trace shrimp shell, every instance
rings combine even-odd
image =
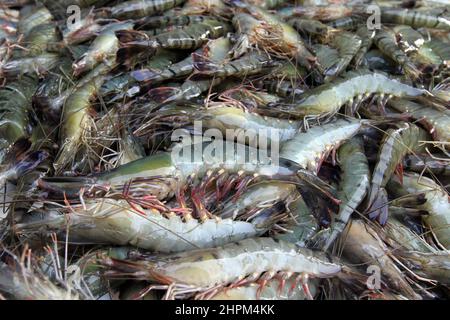
[[[342,266],[331,262],[320,252],[314,252],[305,248],[298,248],[294,245],[283,241],[277,241],[271,238],[246,239],[217,248],[190,251],[158,258],[157,262],[149,261],[122,261],[105,258],[100,262],[117,270],[125,269],[126,274],[145,280],[159,279],[163,283],[188,287],[190,291],[207,292],[212,289],[235,283],[248,277],[257,278],[264,273],[268,274],[266,281],[274,277],[276,273],[281,274],[307,274],[313,277],[331,277],[339,275],[342,271]],[[172,296],[177,297],[176,288]]]
[[[413,173],[409,173],[403,175],[403,187],[410,193],[425,193],[426,202],[418,208],[426,210],[430,214],[422,218],[427,226],[431,229],[436,236],[438,240],[446,249],[450,250],[450,204],[449,195],[446,190],[429,178]]]
[[[313,172],[317,173],[323,161],[330,152],[335,149],[344,141],[350,138],[359,131],[362,125],[362,121],[356,120],[339,119],[333,122],[320,126],[313,127],[306,132],[300,132],[292,139],[284,143],[281,147],[280,156],[295,162],[301,167]]]
[[[86,243],[106,243],[125,246],[131,246],[165,253],[180,252],[193,249],[215,247],[249,237],[260,235],[268,229],[243,221],[235,221],[231,219],[208,219],[202,222],[195,219],[184,221],[181,217],[174,214],[169,217],[164,216],[155,210],[144,209],[137,204],[133,204],[133,208],[128,202],[122,200],[104,199],[100,201],[86,201],[84,209],[82,205],[72,205],[69,219],[67,221],[64,214],[52,213],[42,220],[34,221],[25,220],[16,226],[16,231],[19,235],[42,229],[47,230],[65,231],[66,227],[70,229],[70,239]],[[33,215],[40,215],[36,211]]]

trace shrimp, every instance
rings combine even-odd
[[[363,122],[358,120],[350,119],[340,119],[321,126],[314,126],[306,132],[300,132],[292,139],[284,143],[281,147],[280,156],[296,163],[301,167],[306,169],[316,174],[319,170],[322,163],[330,153],[337,149],[339,145],[357,133],[361,129]]]
[[[389,282],[389,286],[410,299],[421,299],[420,295],[417,294],[406,280],[404,275],[395,264],[389,255],[388,249],[372,227],[360,220],[352,220],[344,235],[343,254],[350,262],[359,264],[372,265],[377,265],[380,269],[382,276]]]
[[[248,8],[249,14],[245,13],[239,13],[234,16],[232,22],[236,29],[240,32],[240,36],[233,50],[233,55],[235,58],[246,52],[252,45],[275,55],[281,56],[286,55],[298,61],[300,65],[310,69],[316,64],[316,58],[306,47],[303,41],[296,31],[289,25],[283,22],[275,16],[270,14],[263,9],[255,7]]]
[[[421,72],[417,68],[410,60],[408,56],[401,50],[396,41],[395,36],[391,30],[383,29],[377,31],[373,40],[374,44],[378,47],[378,49],[402,67],[406,75],[410,77],[414,80],[418,80],[421,76]]]
[[[76,198],[82,196],[94,197],[107,194],[122,194],[126,197],[144,199],[148,196],[161,200],[167,199],[176,195],[177,200],[182,206],[186,203],[185,192],[191,191],[193,203],[202,219],[210,215],[203,202],[211,187],[215,185],[217,193],[210,195],[219,201],[232,190],[236,191],[236,198],[250,185],[264,179],[276,179],[296,182],[301,190],[307,190],[313,186],[321,186],[321,192],[329,192],[320,179],[286,159],[280,159],[278,164],[274,163],[268,156],[254,148],[228,141],[214,140],[214,142],[175,145],[171,152],[164,152],[128,163],[113,170],[85,177],[64,177],[44,178],[39,180],[40,187],[48,192],[50,197],[63,195],[67,198]],[[182,140],[190,139],[183,131]]]
[[[208,218],[195,218],[189,214],[183,217],[175,213],[175,208],[170,208],[161,203],[150,210],[144,202],[137,202],[107,198],[88,199],[83,204],[75,204],[65,207],[45,207],[44,211],[35,211],[25,216],[20,223],[15,226],[18,235],[32,234],[40,230],[62,232],[70,227],[69,239],[92,243],[107,243],[117,245],[125,245],[162,252],[180,252],[197,248],[206,248],[219,246],[231,242],[260,235],[273,228],[275,224],[287,223],[291,219],[286,211],[286,207],[297,195],[295,185],[275,182],[267,182],[250,187],[248,191],[235,202],[226,203],[223,210],[218,210],[216,214]],[[63,217],[69,215],[69,220]]]
[[[340,162],[343,173],[339,187],[338,198],[341,202],[339,211],[332,224],[330,235],[327,240],[323,248],[326,252],[330,246],[345,228],[349,220],[351,215],[362,201],[367,193],[369,186],[369,168],[367,159],[364,152],[362,140],[358,138],[353,138],[338,149],[338,158]]]
[[[403,251],[399,253],[399,255],[404,263],[414,272],[421,276],[437,281],[442,284],[446,286],[450,285],[450,256],[448,252],[437,252],[429,253],[410,251]]]
[[[180,101],[188,101],[195,98],[200,96],[203,93],[209,90],[213,87],[223,82],[223,78],[211,78],[213,79],[199,80],[195,81],[190,79],[186,80],[180,87],[160,87],[153,89],[151,89],[148,93],[152,100],[160,103],[164,103]]]
[[[152,113],[153,117],[147,120],[138,127],[134,132],[138,137],[152,132],[158,124],[174,123],[175,126],[180,127],[190,124],[195,124],[194,121],[201,121],[202,128],[218,130],[222,133],[227,140],[235,141],[255,147],[257,147],[259,142],[266,141],[269,143],[275,142],[277,143],[286,141],[294,137],[300,126],[299,122],[263,116],[242,109],[225,103],[217,102],[206,108],[199,106],[190,107],[168,106]]]
[[[267,90],[267,92],[276,94],[281,97],[288,97],[293,98],[301,96],[305,91],[302,87],[300,87],[296,84],[290,81],[286,81],[275,79],[264,79],[261,84],[263,89]],[[282,101],[275,101],[271,103],[278,103]]]
[[[347,32],[336,29],[331,31],[327,37],[330,38],[329,42],[338,50],[339,54],[339,60],[331,67],[324,71],[325,78],[325,82],[327,82],[334,78],[344,71],[358,52],[362,44],[361,38],[357,35]]]
[[[120,3],[110,9],[112,17],[118,19],[128,19],[139,18],[149,16],[166,11],[186,1],[184,0],[133,0]]]
[[[412,251],[416,251],[425,253],[436,252],[436,249],[429,244],[418,234],[405,225],[398,217],[391,215],[391,219],[387,223],[380,232],[380,234],[384,241],[396,251],[394,252],[405,250]],[[391,214],[393,210],[392,207],[388,207]],[[400,208],[400,210],[407,211],[403,208]]]
[[[43,5],[39,5],[37,6],[26,6],[21,9],[20,14],[20,18],[18,24],[18,33],[25,35],[39,25],[44,24],[50,23],[53,19],[53,17],[49,10]]]
[[[225,23],[215,20],[208,20],[201,23],[197,23],[167,32],[151,37],[146,36],[138,31],[130,31],[122,30],[117,33],[122,44],[117,56],[126,56],[128,51],[147,50],[150,48],[156,49],[157,48],[190,50],[199,48],[209,40],[218,38],[224,36],[229,30],[229,26]]]
[[[407,191],[409,193],[424,193],[426,201],[423,205],[419,205],[418,208],[428,211],[428,215],[423,217],[424,222],[433,232],[441,245],[443,245],[446,249],[450,249],[450,236],[448,227],[450,224],[450,205],[448,192],[442,187],[432,180],[426,177],[413,173],[409,173],[403,175],[403,186]]]
[[[350,6],[346,6],[341,4],[329,4],[325,6],[317,5],[319,6],[305,6],[287,7],[279,10],[279,14],[284,18],[296,16],[304,18],[325,21],[330,21],[350,16],[354,13],[354,8]]]
[[[91,10],[88,14],[79,21],[76,21],[74,25],[69,29],[63,30],[63,40],[65,44],[70,45],[75,45],[80,44],[93,38],[102,31],[103,27],[99,22],[95,20],[95,15]]]
[[[333,20],[328,22],[327,25],[333,28],[347,30],[351,30],[356,29],[362,24],[363,20],[361,17],[353,16],[347,16],[349,17],[344,17]]]
[[[330,62],[331,66],[324,68],[325,83],[329,81],[344,71],[360,48],[362,40],[355,34],[337,29],[334,29],[318,21],[307,20],[303,19],[293,19],[288,21],[291,25],[298,30],[305,32],[309,34],[318,35],[321,43],[324,44],[328,44],[337,49],[339,53],[339,57],[336,62]]]
[[[19,77],[17,76],[27,75],[31,76],[36,75],[40,76],[46,73],[55,67],[58,63],[60,59],[58,54],[54,53],[43,53],[43,54],[31,57],[27,57],[11,60],[0,66],[0,77],[4,77],[8,79]]]
[[[405,113],[420,123],[426,128],[427,128],[434,139],[439,141],[450,142],[450,132],[448,129],[450,126],[450,111],[445,109],[439,110],[435,108],[423,105],[422,103],[418,103],[404,99],[393,99],[388,101],[388,105],[399,112]]]
[[[81,143],[84,131],[88,129],[91,124],[92,119],[89,115],[92,101],[104,80],[104,76],[98,76],[80,87],[75,89],[73,93],[69,96],[65,102],[62,117],[63,123],[60,134],[60,139],[63,143],[54,163],[54,168],[57,173],[61,173],[68,165],[71,162]]]
[[[381,13],[381,23],[392,23],[399,24],[408,25],[414,28],[419,28],[423,27],[435,29],[440,29],[450,31],[450,21],[448,17],[444,16],[435,15],[429,14],[415,10],[402,9],[392,8],[382,8]]]
[[[210,13],[213,16],[228,18],[232,16],[233,12],[229,6],[225,2],[221,0],[188,0],[181,9],[180,14],[190,15],[194,15]]]
[[[361,26],[357,29],[356,33],[359,37],[361,40],[361,45],[359,49],[355,55],[354,56],[352,61],[352,65],[356,68],[360,66],[362,63],[364,59],[364,57],[372,45],[373,39],[375,35],[375,31],[371,31],[366,27],[368,26]]]
[[[281,240],[292,243],[300,247],[307,247],[319,230],[320,226],[314,214],[316,214],[313,209],[309,207],[303,197],[299,197],[299,198],[290,204],[289,210],[292,214],[295,220],[295,222],[288,226],[289,230],[288,232],[277,233],[272,237],[275,239]]]
[[[446,159],[442,154],[442,156],[438,155],[406,155],[403,161],[403,167],[410,171],[421,173],[426,171],[424,170],[430,171],[437,175],[450,176],[450,159]]]
[[[14,260],[16,266],[10,266],[0,261],[0,290],[7,293],[16,299],[23,300],[80,300],[80,295],[74,289],[68,286],[58,286],[53,282],[40,270],[36,266],[35,258],[31,256],[31,250],[27,249],[28,252],[25,252],[20,258],[10,254]]]
[[[201,56],[215,62],[222,62],[226,57],[231,45],[229,39],[226,37],[220,37],[220,38],[208,41],[203,48],[198,49],[197,51],[181,61],[173,64],[165,68],[161,68],[160,70],[144,69],[132,72],[131,75],[135,80],[149,84],[156,84],[168,80],[189,75],[195,70],[194,65],[194,58]]]
[[[198,73],[209,76],[222,77],[238,76],[244,77],[250,75],[262,73],[266,73],[281,65],[278,61],[272,59],[266,54],[252,52],[234,60],[220,65],[209,61],[206,58],[202,57],[195,62],[194,66]]]
[[[25,139],[29,136],[30,132],[29,123],[29,111],[31,107],[31,102],[32,96],[37,87],[37,79],[28,77],[23,77],[23,78],[15,82],[0,88],[0,132],[1,136],[0,141],[1,148],[0,155],[0,163],[2,163],[9,152],[14,150],[14,144],[20,140]]]
[[[162,28],[174,26],[184,26],[193,24],[198,23],[202,23],[205,21],[214,19],[212,17],[204,15],[178,15],[174,16],[170,15],[165,15],[161,16],[148,16],[140,19],[135,22],[135,27],[137,30],[146,29]]]
[[[84,53],[78,60],[73,63],[73,67],[74,75],[77,76],[96,67],[101,62],[115,61],[115,57],[119,47],[119,41],[115,34],[116,31],[125,30],[129,30],[133,28],[133,23],[126,22],[122,23],[118,23],[109,25],[99,34],[91,44],[87,52]]]
[[[372,95],[378,95],[381,107],[384,105],[386,100],[392,97],[415,97],[427,95],[427,91],[422,89],[412,87],[378,73],[373,73],[364,71],[352,72],[347,73],[342,79],[338,79],[310,90],[300,97],[299,101],[292,104],[275,105],[274,109],[290,115],[301,116],[311,118],[319,118],[329,117],[335,114],[343,105],[347,104],[349,109],[348,113],[353,114],[357,111],[361,103],[367,99]]]
[[[403,123],[398,126],[398,129],[389,129],[386,134],[381,143],[380,150],[378,154],[378,160],[374,170],[369,193],[369,217],[373,218],[377,218],[382,225],[386,223],[387,217],[387,211],[382,208],[378,208],[379,202],[376,198],[380,195],[380,190],[384,189],[386,185],[397,168],[402,161],[404,156],[409,153],[422,151],[424,148],[419,146],[419,141],[427,141],[427,133],[422,129],[413,124]],[[399,173],[401,174],[402,170],[401,167]]]
[[[312,297],[308,284],[308,277],[322,278],[337,276],[344,272],[342,266],[331,262],[322,254],[303,248],[298,248],[291,244],[281,241],[276,241],[270,238],[244,239],[236,243],[232,243],[218,248],[198,250],[162,257],[156,262],[137,253],[138,261],[112,259],[104,256],[99,258],[100,263],[112,270],[105,273],[112,278],[115,274],[127,275],[132,278],[147,280],[152,280],[163,285],[159,288],[167,288],[165,298],[172,299],[194,296],[194,298],[209,298],[227,289],[257,282],[261,285],[261,291],[268,281],[276,276],[280,276],[280,285],[282,289],[287,279],[295,277],[301,282],[307,296]]]

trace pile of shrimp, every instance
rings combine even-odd
[[[0,213],[0,299],[163,299],[364,300],[449,299],[450,291],[450,5],[444,0],[383,1],[337,0],[1,0],[0,5],[0,182],[2,203]]]

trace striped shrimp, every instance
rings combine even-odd
[[[327,25],[333,28],[347,30],[352,30],[358,28],[363,20],[359,17],[355,16],[347,16],[349,17],[344,17],[328,22]]]
[[[404,99],[393,99],[388,101],[388,105],[399,112],[405,113],[420,123],[427,129],[436,141],[450,142],[450,111],[445,109],[439,110],[435,108]]]
[[[208,59],[213,62],[222,62],[226,57],[231,45],[229,39],[226,37],[220,37],[220,38],[212,40],[206,43],[204,47],[198,50],[181,61],[159,70],[144,69],[131,72],[131,76],[136,80],[148,84],[154,84],[175,78],[186,76],[190,74],[195,70],[194,65],[194,58],[200,56]]]
[[[339,56],[336,62],[332,62],[330,66],[326,68],[322,67],[326,83],[337,76],[345,70],[355,55],[360,49],[362,41],[358,35],[337,29],[334,29],[318,21],[302,19],[293,19],[288,21],[295,28],[300,31],[306,32],[310,35],[317,35],[319,38],[321,43],[329,45],[337,49]]]
[[[389,129],[382,141],[378,156],[378,160],[373,172],[369,194],[369,218],[377,218],[382,225],[386,223],[388,211],[386,205],[380,195],[383,194],[385,188],[393,173],[396,171],[401,175],[403,169],[398,167],[402,162],[404,156],[409,153],[418,152],[422,151],[424,147],[420,147],[419,141],[427,141],[428,134],[424,130],[413,124],[407,123],[400,123],[397,129]]]
[[[421,72],[417,68],[411,61],[408,56],[404,53],[398,45],[396,40],[395,35],[391,30],[386,29],[382,29],[377,31],[373,40],[374,44],[378,47],[378,49],[402,67],[405,74],[410,77],[414,80],[418,80],[421,76]]]
[[[335,29],[328,33],[330,34],[326,37],[330,40],[325,40],[338,49],[339,55],[339,60],[330,68],[324,72],[325,78],[325,82],[329,81],[345,71],[347,67],[358,52],[361,46],[362,42],[361,38],[356,34]]]
[[[151,200],[136,202],[106,198],[88,199],[80,204],[73,204],[61,207],[44,206],[43,210],[31,212],[25,216],[20,223],[15,226],[15,230],[18,236],[39,233],[44,230],[44,235],[53,232],[61,233],[70,228],[69,240],[87,243],[104,243],[116,245],[124,245],[162,252],[181,252],[194,249],[216,247],[232,242],[251,237],[259,236],[278,225],[288,223],[291,219],[285,207],[298,196],[295,185],[276,182],[265,182],[251,187],[235,202],[231,201],[226,203],[223,210],[219,209],[210,217],[201,219],[195,218],[189,214],[181,216],[175,212],[177,208],[171,208],[161,203]]]
[[[184,0],[131,0],[120,3],[111,8],[111,17],[119,19],[131,19],[144,17],[149,16],[166,11],[186,1]]]
[[[338,149],[338,157],[343,173],[339,187],[338,194],[338,199],[342,201],[340,205],[340,209],[331,226],[331,232],[323,248],[324,252],[328,250],[330,246],[345,228],[349,220],[351,215],[362,201],[367,193],[369,186],[369,168],[366,156],[365,155],[361,138],[353,138]]]
[[[251,52],[235,60],[220,64],[208,61],[206,57],[200,57],[193,65],[199,74],[217,77],[228,77],[232,76],[243,77],[255,74],[266,73],[281,65],[281,63],[271,58],[266,53]]]
[[[147,50],[150,48],[157,49],[155,48],[175,49],[190,50],[199,48],[209,40],[218,38],[223,36],[229,31],[229,27],[227,24],[217,20],[208,20],[201,23],[197,23],[157,35],[153,37],[149,37],[137,31],[130,31],[122,30],[117,33],[122,44],[122,48],[118,51],[118,56],[126,56],[130,50],[132,53],[137,50]]]
[[[279,278],[281,289],[285,286],[287,279],[296,278],[295,285],[301,284],[307,296],[312,298],[308,283],[308,277],[323,278],[338,276],[344,273],[342,266],[331,262],[322,254],[281,241],[276,241],[270,238],[256,238],[254,239],[247,239],[218,248],[198,250],[162,257],[158,257],[158,261],[154,261],[151,256],[147,258],[138,253],[133,255],[140,259],[136,261],[112,259],[106,256],[99,257],[99,263],[111,269],[104,274],[113,278],[115,274],[127,275],[131,278],[154,281],[159,284],[154,288],[167,289],[165,299],[173,299],[190,297],[207,299],[227,289],[257,282],[261,285],[257,295],[259,299],[260,292],[267,282],[275,277]]]
[[[435,29],[441,29],[449,31],[450,29],[450,20],[448,17],[431,14],[429,14],[415,10],[402,9],[390,8],[383,8],[381,12],[381,23],[392,23],[399,24],[408,25],[415,28],[419,28],[423,27]]]
[[[18,33],[26,35],[29,31],[34,29],[38,25],[50,23],[53,19],[53,17],[49,10],[43,5],[37,6],[27,6],[21,9],[20,14],[20,18],[18,24]]]
[[[301,86],[297,84],[290,81],[285,80],[273,79],[266,79],[256,84],[261,85],[263,89],[267,90],[267,92],[275,94],[281,97],[288,97],[292,98],[301,96],[305,91]]]
[[[340,144],[349,139],[359,131],[363,123],[362,121],[351,119],[340,119],[321,126],[315,126],[311,128],[306,132],[300,132],[292,139],[284,143],[281,147],[280,156],[296,163],[301,167],[306,169],[316,174],[319,170],[322,163],[330,153],[337,149]]]
[[[441,245],[450,250],[450,208],[449,195],[446,190],[431,179],[428,178],[415,173],[409,173],[403,175],[403,186],[407,191],[408,193],[419,194],[423,193],[425,196],[426,202],[417,208],[425,210],[429,213],[422,218],[424,222],[432,231]]]
[[[352,65],[356,68],[358,68],[363,62],[365,54],[367,53],[369,49],[372,45],[373,39],[375,35],[375,31],[371,31],[366,27],[368,26],[361,26],[357,29],[356,33],[359,37],[361,40],[361,45],[358,51],[353,58],[352,63]]]
[[[170,15],[163,15],[161,16],[148,16],[141,19],[135,21],[135,27],[137,30],[144,29],[144,30],[158,28],[163,28],[173,26],[184,26],[202,22],[213,19],[209,16],[199,15],[178,15],[174,16]]]
[[[363,101],[367,100],[371,96],[375,94],[378,98],[379,107],[383,107],[387,100],[392,97],[416,97],[427,94],[426,90],[415,88],[388,77],[379,73],[375,73],[363,71],[353,72],[347,72],[343,79],[339,79],[312,89],[307,92],[301,97],[299,101],[292,104],[275,105],[272,109],[292,115],[305,117],[308,119],[328,117],[334,115],[343,105],[347,105],[348,109],[347,113],[352,114],[356,112]]]

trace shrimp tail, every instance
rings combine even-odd
[[[371,197],[370,204],[368,211],[368,215],[370,219],[377,220],[381,225],[385,225],[387,221],[388,217],[388,202],[387,193],[384,188],[381,188],[377,191],[372,190],[371,194],[376,196]]]
[[[171,101],[175,99],[181,93],[179,88],[169,87],[160,87],[152,89],[148,92],[148,94],[151,99],[155,100],[156,102],[163,103]]]
[[[422,77],[422,72],[412,63],[411,62],[407,62],[403,67],[403,69],[406,75],[411,78],[415,80],[420,79],[421,75]]]
[[[147,260],[145,264],[138,261],[134,261],[118,259],[109,257],[100,258],[99,263],[103,265],[112,269],[106,272],[104,276],[115,278],[121,278],[125,277],[138,279],[149,280],[164,284],[169,284],[173,281],[168,277],[163,275],[155,270]]]
[[[194,68],[198,71],[205,74],[210,73],[216,71],[219,67],[219,66],[203,55],[195,53],[192,54]]]

